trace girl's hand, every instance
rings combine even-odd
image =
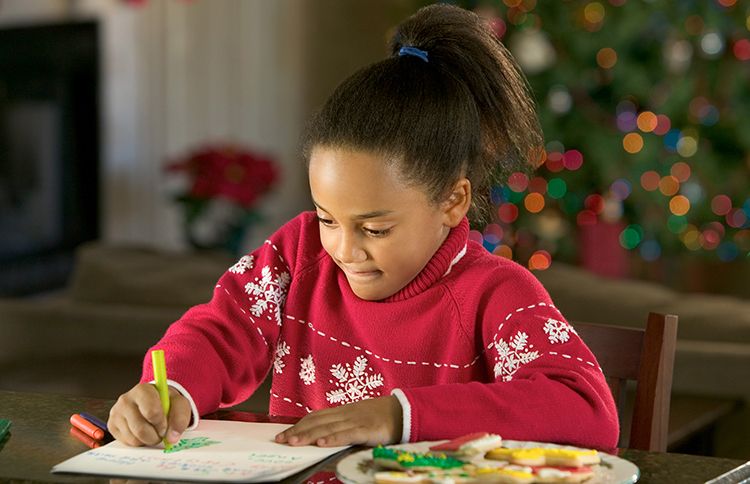
[[[174,388],[169,387],[170,402],[169,423],[165,417],[156,387],[148,383],[142,383],[135,386],[126,393],[121,395],[111,409],[107,425],[110,432],[116,439],[130,446],[157,445],[165,435],[170,443],[177,443],[190,422],[191,412],[189,401]]]
[[[337,407],[324,409],[308,414],[296,424],[275,437],[276,443],[285,443],[292,446],[313,445],[325,447],[361,444],[372,446],[396,443],[401,440],[402,428],[402,407],[395,396],[386,396],[357,402]]]

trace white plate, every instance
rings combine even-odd
[[[601,464],[594,467],[594,476],[589,480],[585,481],[585,484],[631,484],[636,482],[641,474],[638,467],[630,461],[608,454],[600,452]],[[366,449],[347,456],[338,463],[336,470],[337,477],[346,484],[369,484],[374,482],[374,470],[372,460],[372,449]],[[576,447],[528,441],[519,441],[503,440],[502,445],[509,448],[543,447],[550,447],[572,449],[580,449]],[[387,447],[416,452],[427,452],[430,446],[446,441],[436,441],[434,442],[420,442],[408,444],[394,445]]]

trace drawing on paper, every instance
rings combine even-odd
[[[198,437],[194,438],[181,439],[178,443],[173,445],[170,449],[164,449],[164,453],[172,453],[184,450],[195,448],[199,448],[209,446],[215,444],[219,444],[220,442],[215,440],[211,440],[207,437]]]

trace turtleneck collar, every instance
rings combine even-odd
[[[468,240],[469,226],[468,220],[465,216],[458,226],[451,229],[446,239],[419,274],[398,292],[383,300],[383,302],[393,302],[405,300],[417,295],[429,288],[444,276],[448,274],[452,268],[460,259],[465,254]]]

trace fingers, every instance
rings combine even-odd
[[[179,441],[181,436],[190,423],[192,411],[188,400],[174,388],[170,388],[170,396],[171,406],[169,414],[169,419],[166,436],[167,440],[173,444]]]
[[[333,433],[340,432],[345,432],[353,427],[353,423],[347,420],[337,420],[329,421],[329,419],[323,418],[316,417],[302,421],[278,435],[276,441],[282,443],[294,446],[313,445],[326,446],[326,438]]]
[[[314,412],[301,419],[298,423],[276,436],[276,442],[295,446],[302,445],[335,446],[354,444],[374,445],[396,443],[401,437],[401,423],[402,417],[400,405],[394,397],[389,396],[367,400]]]
[[[110,411],[108,426],[110,431],[116,439],[130,446],[157,445],[167,428],[167,424],[156,389],[150,384],[144,384],[137,385],[125,394],[121,395]]]

